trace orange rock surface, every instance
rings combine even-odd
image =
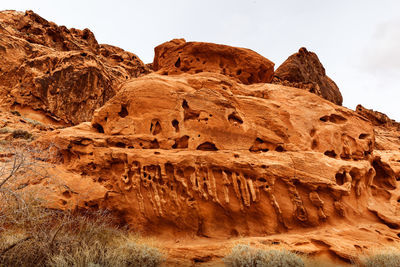
[[[149,71],[136,55],[113,46],[98,44],[92,32],[87,30],[68,29],[64,26],[59,26],[42,18],[30,10],[24,13],[13,11],[1,11],[0,19],[0,103],[8,107],[13,106],[13,108],[26,107],[42,111],[56,120],[71,124],[76,124],[91,119],[94,110],[102,105],[115,94],[121,82]]]
[[[274,72],[274,63],[255,52],[249,49],[233,47],[225,45],[199,42],[187,42],[183,39],[175,39],[157,46],[154,50],[155,54],[153,65],[153,69],[164,75],[187,73],[193,74],[203,72],[210,72],[219,73],[235,79],[244,84],[262,83],[271,82]]]
[[[74,43],[81,45],[88,55],[80,56],[81,50],[56,49],[51,39],[40,39],[30,43],[20,36],[22,30],[5,32],[5,25],[15,25],[8,21],[28,21],[32,25],[46,25],[37,15],[11,12],[0,13],[3,46],[1,62],[10,61],[15,71],[2,72],[2,102],[12,101],[39,110],[35,114],[24,108],[21,116],[1,111],[3,127],[19,127],[34,133],[33,146],[44,149],[50,147],[58,156],[48,162],[50,171],[55,179],[31,180],[28,186],[42,189],[54,208],[67,209],[107,209],[117,214],[122,222],[133,230],[157,238],[168,253],[168,263],[172,265],[217,264],[235,243],[243,242],[262,248],[278,246],[310,255],[326,256],[340,263],[348,263],[361,255],[399,242],[400,134],[397,123],[382,114],[359,107],[354,111],[341,106],[341,96],[337,87],[322,87],[330,81],[316,55],[301,49],[298,56],[293,56],[276,71],[275,78],[292,62],[301,70],[308,69],[307,80],[296,81],[311,83],[312,91],[270,83],[273,74],[273,63],[250,50],[220,45],[173,40],[157,47],[152,73],[143,75],[148,70],[139,59],[116,60],[118,55],[134,55],[111,46],[100,46],[78,29],[64,36],[67,48]],[[57,64],[68,64],[67,55],[80,58],[68,63],[73,74],[79,77],[88,73],[86,67],[95,66],[92,70],[108,81],[106,86],[100,86],[100,78],[94,83],[80,83],[80,90],[97,97],[110,89],[111,94],[103,98],[76,98],[66,76],[45,73],[38,60],[51,60],[48,51],[54,51]],[[42,88],[63,88],[72,94],[62,94],[62,109],[57,103],[61,100]],[[67,128],[45,120],[44,114],[77,125]],[[41,87],[39,81],[44,76],[52,80],[58,87]],[[34,56],[30,66],[31,55],[19,46],[35,48],[41,56]],[[20,86],[25,82],[34,85],[26,95]],[[0,135],[2,139],[11,140],[13,135],[4,131]],[[41,119],[42,124],[33,123],[24,116]],[[291,60],[299,56],[301,61]]]
[[[304,47],[298,50],[300,51],[292,55],[274,72],[274,83],[305,89],[318,95],[338,105],[342,105],[343,99],[338,87],[335,82],[328,77],[325,72],[325,69],[319,60],[318,56],[314,53],[309,51]]]

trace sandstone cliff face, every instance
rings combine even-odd
[[[196,42],[187,42],[183,39],[176,39],[162,44],[155,48],[155,55],[153,65],[153,69],[164,75],[187,73],[193,74],[203,72],[210,72],[219,73],[236,79],[243,84],[247,84],[271,82],[274,71],[274,63],[253,51],[248,49],[210,43]]]
[[[348,262],[361,253],[372,250],[378,245],[385,245],[399,241],[400,219],[399,215],[400,135],[398,124],[383,114],[360,107],[355,111],[342,107],[339,89],[327,76],[316,55],[303,49],[288,59],[274,74],[273,63],[251,50],[213,44],[173,40],[156,47],[154,63],[146,66],[134,55],[116,47],[98,44],[90,30],[81,31],[57,26],[32,13],[7,12],[0,12],[0,94],[3,105],[16,107],[27,106],[46,113],[57,120],[78,125],[62,128],[38,124],[16,115],[0,112],[3,127],[19,127],[32,132],[35,140],[31,145],[57,153],[48,169],[55,179],[32,179],[23,183],[26,188],[38,186],[56,209],[106,209],[118,214],[121,221],[135,231],[167,239],[172,243],[166,246],[173,257],[188,257],[191,263],[199,259],[224,256],[227,242],[243,240],[261,245],[281,243],[307,254],[327,254]],[[206,240],[207,247],[200,251],[198,244],[184,247],[176,239],[193,243],[193,238]],[[9,140],[13,138],[11,132],[1,131],[0,137]],[[156,72],[144,75],[151,67]]]
[[[298,53],[291,55],[274,73],[274,83],[305,89],[322,97],[338,105],[342,105],[342,96],[335,82],[328,77],[323,66],[315,53],[309,51],[305,48],[301,48]]]
[[[354,112],[331,103],[303,90],[272,84],[242,85],[218,74],[206,73],[168,77],[152,74],[126,83],[117,95],[96,112],[91,124],[86,123],[57,132],[38,141],[43,144],[54,142],[59,148],[68,169],[96,181],[108,190],[103,199],[91,205],[119,211],[123,219],[135,229],[159,235],[185,235],[215,237],[231,237],[239,235],[267,235],[310,226],[314,227],[338,223],[343,220],[375,220],[376,216],[392,225],[389,210],[398,193],[391,192],[396,186],[400,170],[394,167],[381,156],[374,154],[374,131],[369,121]],[[67,203],[75,200],[63,199]],[[374,208],[378,202],[381,208]]]
[[[40,110],[57,120],[74,124],[85,121],[90,120],[94,110],[102,105],[115,94],[119,84],[128,79],[148,72],[148,70],[136,55],[116,47],[98,44],[92,32],[87,29],[83,30],[69,29],[63,26],[59,26],[42,18],[30,10],[24,13],[13,11],[1,11],[0,16],[0,85],[1,104],[8,106],[28,106],[35,110]]]

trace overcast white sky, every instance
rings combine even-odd
[[[400,1],[394,0],[277,0],[140,0],[133,1],[73,0],[64,1],[46,0],[0,0],[0,9],[32,10],[45,18],[58,24],[81,29],[88,28],[94,33],[99,43],[105,43],[115,45],[136,54],[146,63],[152,62],[154,54],[152,49],[159,44],[174,38],[184,38],[188,41],[205,41],[249,48],[275,62],[276,68],[290,55],[303,46],[309,50],[317,53],[329,76],[338,84],[344,99],[344,106],[354,109],[357,104],[383,112],[400,122]]]

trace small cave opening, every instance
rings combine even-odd
[[[334,150],[327,150],[329,151],[325,151],[324,154],[325,155],[332,158],[336,158],[337,155]]]
[[[95,123],[94,125],[93,123],[93,128],[94,128],[100,133],[104,133],[104,129],[103,126],[97,123]]]
[[[365,139],[370,136],[368,135],[370,134],[362,133],[361,133],[358,138],[361,139]]]
[[[122,118],[123,118],[129,115],[127,108],[127,106],[125,105],[121,105],[121,109],[119,113],[117,114]]]
[[[393,190],[397,188],[395,174],[392,168],[386,163],[382,162],[380,158],[375,158],[373,161],[372,165],[376,172],[376,174],[373,180],[373,184],[381,188],[388,190]]]
[[[177,60],[175,63],[175,67],[178,68],[181,66],[181,60],[179,56]]]
[[[345,184],[344,183],[345,178],[345,174],[343,173],[337,173],[335,176],[336,184],[341,185]]]
[[[182,103],[182,108],[187,109],[189,108],[188,102],[184,99]]]
[[[329,116],[324,116],[319,119],[319,120],[323,122],[327,122],[329,120]]]
[[[184,148],[188,148],[188,146],[189,136],[186,135],[176,139],[174,145],[171,147],[174,149]]]
[[[154,119],[151,123],[150,129],[150,133],[153,135],[157,135],[157,134],[161,133],[162,129],[161,125],[159,121],[159,120]]]
[[[179,121],[175,119],[171,122],[173,127],[174,127],[176,132],[179,132],[180,131],[179,126]]]
[[[157,139],[154,139],[154,140],[150,142],[150,149],[156,149],[160,148],[159,143]]]
[[[114,145],[117,147],[121,148],[125,148],[126,146],[126,144],[122,142],[118,142]]]
[[[243,120],[242,119],[238,114],[237,112],[232,112],[234,113],[231,113],[228,117],[229,122],[233,123],[237,122],[235,123],[243,124]]]
[[[218,149],[214,143],[210,142],[205,142],[201,144],[195,149],[199,150],[208,151],[217,151]]]

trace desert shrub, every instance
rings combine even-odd
[[[42,125],[42,123],[36,120],[24,117],[23,118],[24,120],[29,123],[33,125],[34,126],[38,125]]]
[[[15,110],[11,111],[10,112],[10,113],[17,116],[21,116],[20,112],[19,112]]]
[[[12,131],[7,127],[2,127],[4,128],[0,128],[0,134],[4,134],[9,133]]]
[[[42,193],[30,190],[29,181],[33,179],[40,180],[48,177],[45,163],[42,167],[41,164],[55,157],[31,149],[3,148],[0,152],[1,159],[0,164],[0,266],[159,266],[163,260],[162,254],[155,248],[143,244],[131,235],[128,230],[118,225],[118,220],[108,211],[84,211],[80,210],[68,211],[57,210],[48,208],[48,202],[41,198]]]
[[[231,267],[296,267],[305,266],[303,260],[299,256],[294,253],[284,250],[268,250],[254,249],[247,245],[237,245],[232,249],[231,253],[224,258],[225,265]]]
[[[366,258],[367,259],[364,259],[363,263],[365,267],[385,267],[400,266],[400,252],[396,252],[392,251],[394,252],[389,252],[377,254]]]
[[[32,134],[27,131],[19,129],[12,131],[12,137],[15,139],[19,138],[22,139],[29,140],[27,139],[32,139]]]

